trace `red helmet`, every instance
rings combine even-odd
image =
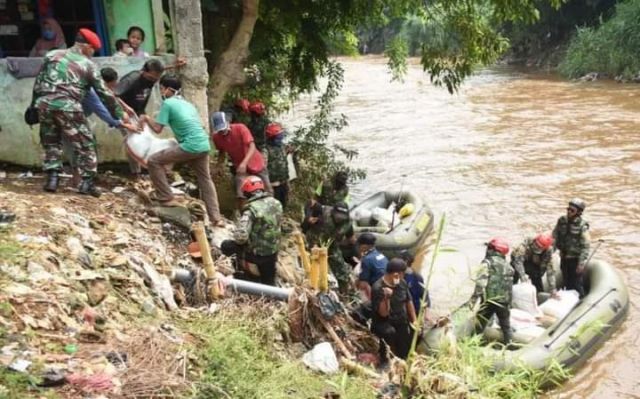
[[[264,183],[260,177],[251,175],[246,178],[243,182],[241,189],[243,193],[251,194],[259,190],[264,190]]]
[[[491,239],[488,244],[487,243],[488,247],[495,250],[503,255],[507,255],[509,252],[509,246],[508,242],[503,238],[499,238],[498,237]]]
[[[253,103],[249,106],[249,110],[253,113],[260,115],[261,115],[265,114],[266,110],[265,106],[262,102],[258,101]]]
[[[543,234],[539,234],[535,237],[534,241],[537,247],[544,251],[550,248],[553,244],[554,240],[552,236],[551,235],[546,233],[541,233]]]
[[[249,100],[243,98],[241,99],[236,100],[235,105],[238,108],[244,113],[248,114],[250,111],[250,104]]]
[[[281,125],[277,123],[270,123],[266,128],[265,130],[267,138],[272,138],[279,135],[283,133],[283,129]]]

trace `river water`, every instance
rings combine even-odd
[[[482,244],[495,235],[507,237],[514,245],[526,236],[552,229],[558,217],[564,214],[568,200],[578,195],[589,204],[584,216],[590,222],[592,239],[606,239],[596,256],[614,264],[625,276],[631,296],[630,314],[621,328],[562,388],[549,395],[555,397],[640,398],[640,338],[636,331],[640,322],[638,303],[640,280],[640,194],[640,86],[607,82],[585,83],[568,82],[552,75],[500,67],[483,71],[468,80],[458,94],[450,95],[445,89],[433,87],[418,65],[412,65],[403,83],[391,82],[383,59],[366,57],[358,60],[344,59],[345,82],[335,110],[348,116],[350,125],[334,137],[335,142],[360,152],[353,164],[366,170],[368,177],[352,189],[356,200],[381,189],[411,189],[427,198],[438,217],[446,213],[445,241],[461,250],[472,263],[482,260],[484,249]],[[289,124],[300,122],[310,111],[314,98],[301,99],[286,120]]]

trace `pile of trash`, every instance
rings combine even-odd
[[[193,222],[204,221],[206,213],[202,202],[189,196],[189,183],[177,184],[174,191],[183,198],[184,206],[173,208],[156,207],[148,197],[150,182],[130,182],[109,174],[102,183],[110,188],[99,200],[70,193],[48,194],[41,191],[42,180],[37,175],[27,178],[10,177],[1,179],[0,201],[3,218],[0,222],[0,366],[12,373],[27,375],[33,384],[29,389],[55,388],[59,397],[133,397],[176,396],[198,376],[193,370],[196,365],[185,349],[190,337],[176,327],[175,318],[191,311],[211,312],[211,307],[234,305],[225,301],[212,304],[207,296],[208,282],[202,271],[201,259],[190,250],[194,240],[190,230]],[[321,342],[331,342],[347,363],[356,368],[357,353],[376,353],[377,343],[369,332],[352,321],[336,297],[317,297],[307,289],[297,289],[296,295],[290,295],[289,313],[294,341],[303,342],[308,349]],[[277,281],[283,286],[301,286],[304,275],[294,240],[286,237],[279,256]],[[228,282],[235,271],[233,261],[215,252],[221,241],[231,236],[233,224],[227,223],[226,227],[208,230],[218,273]],[[195,281],[190,285],[177,282],[176,272],[187,270]],[[296,224],[288,222],[287,229],[294,230]]]

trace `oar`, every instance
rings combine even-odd
[[[599,248],[604,241],[604,239],[599,239],[597,244],[587,259],[585,263],[585,267],[588,264]]]

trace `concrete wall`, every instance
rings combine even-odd
[[[8,70],[6,60],[0,59],[0,114],[0,161],[25,166],[41,166],[42,152],[39,136],[39,125],[35,125],[32,130],[24,122],[23,114],[31,100],[31,95],[34,82],[34,78],[16,79]],[[122,145],[122,138],[119,131],[109,128],[101,121],[92,115],[90,122],[96,133],[98,144],[98,154],[99,162],[116,162],[125,161]],[[93,59],[100,67],[109,66],[115,68],[121,76],[133,70],[141,69],[144,62],[143,59],[102,57]],[[160,103],[160,97],[156,86],[146,111],[151,115],[156,112]],[[166,64],[175,62],[173,56],[158,57]]]
[[[115,41],[118,39],[127,39],[126,33],[130,26],[140,26],[145,32],[145,40],[143,44],[143,48],[148,54],[155,54],[156,44],[151,0],[104,0],[107,24],[111,49],[115,50]]]

